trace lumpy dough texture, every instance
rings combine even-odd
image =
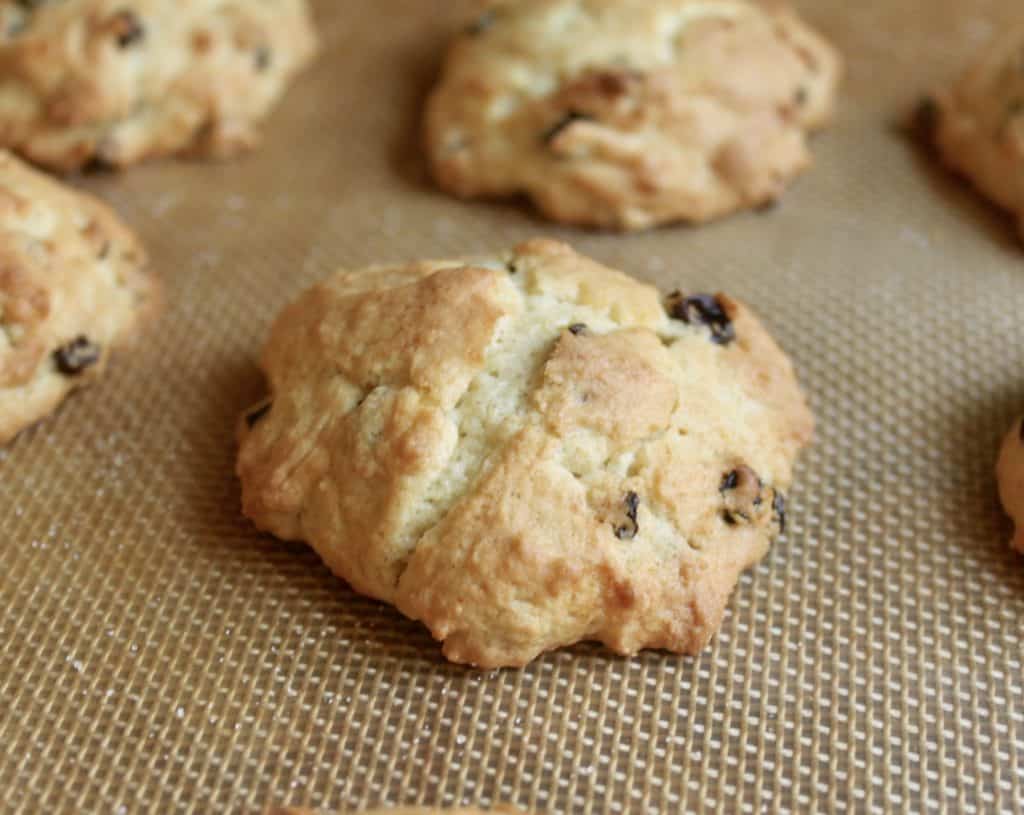
[[[937,117],[934,123],[934,136],[939,152],[947,164],[970,179],[981,192],[1014,215],[1024,236],[1024,24],[1005,33],[995,43],[989,44],[964,74],[950,89],[937,95],[935,100]]]
[[[51,411],[73,390],[95,379],[105,366],[113,346],[130,335],[143,310],[157,301],[157,286],[144,272],[147,255],[133,233],[100,201],[57,182],[0,149],[0,445]]]
[[[307,64],[315,51],[315,37],[305,0],[40,0],[8,2],[0,3],[0,144],[37,163],[58,170],[74,169],[95,161],[114,166],[130,165],[149,157],[182,154],[227,158],[257,143],[260,123],[297,72]]]
[[[662,299],[655,290],[553,242],[533,241],[503,255],[469,261],[430,262],[338,273],[302,296],[276,320],[262,359],[273,401],[254,408],[242,423],[238,465],[245,511],[259,526],[282,538],[308,541],[334,571],[361,592],[387,601],[428,626],[451,660],[483,666],[522,665],[546,649],[595,638],[624,655],[648,647],[695,653],[716,631],[739,573],[762,557],[781,526],[794,457],[811,436],[812,420],[788,360],[749,311],[728,296]]]
[[[553,220],[618,229],[640,229],[671,221],[703,222],[743,208],[760,206],[778,197],[790,179],[810,163],[806,133],[825,124],[832,112],[841,63],[834,49],[783,5],[731,0],[524,0],[496,4],[454,42],[426,111],[426,144],[435,177],[443,189],[463,198],[527,195]]]

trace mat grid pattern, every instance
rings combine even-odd
[[[143,236],[167,291],[165,312],[134,350],[116,359],[106,378],[0,452],[0,810],[22,813],[257,813],[270,803],[301,803],[335,809],[394,804],[512,803],[537,813],[983,812],[1024,810],[1024,559],[1010,552],[991,470],[1000,438],[1024,404],[1024,256],[1008,221],[928,162],[894,126],[922,91],[953,75],[968,55],[1021,12],[1015,0],[820,0],[797,5],[845,51],[848,69],[839,117],[815,143],[816,165],[769,215],[744,215],[701,229],[664,229],[631,238],[555,228],[516,205],[457,203],[430,188],[416,149],[417,115],[446,38],[472,16],[473,2],[322,0],[317,4],[325,54],[272,119],[263,150],[231,165],[163,161],[120,175],[74,179],[112,203]],[[263,394],[256,357],[271,318],[296,293],[339,266],[503,248],[534,235],[550,235],[666,289],[725,290],[752,304],[794,359],[818,418],[817,438],[799,465],[786,536],[740,582],[719,637],[696,659],[651,652],[626,660],[587,644],[548,655],[523,670],[483,674],[446,664],[424,629],[333,579],[309,550],[258,535],[240,515],[232,430],[237,414]]]

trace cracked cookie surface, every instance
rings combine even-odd
[[[951,88],[934,96],[934,121],[929,123],[938,151],[946,164],[966,177],[987,197],[1014,215],[1024,237],[1024,25],[1006,33],[986,49]]]
[[[676,221],[702,222],[777,199],[790,179],[809,164],[807,132],[825,125],[833,108],[841,61],[832,47],[781,4],[737,0],[524,0],[516,3],[496,3],[452,44],[439,82],[428,103],[425,122],[426,148],[436,180],[443,189],[462,198],[528,195],[545,215],[557,221],[627,230]]]
[[[147,256],[136,238],[107,206],[28,167],[6,152],[0,151],[0,443],[4,443],[55,408],[70,391],[93,380],[104,368],[112,346],[129,335],[143,307],[156,301],[154,283],[142,272]]]
[[[255,145],[259,123],[284,91],[294,74],[309,62],[316,46],[306,0],[0,0],[0,144],[41,165],[60,170],[72,170],[94,161],[122,167],[150,157],[181,154],[228,157]]]
[[[1007,434],[1003,442],[996,469],[999,492],[1002,504],[1006,512],[1014,522],[1015,530],[1011,545],[1024,554],[1024,420],[1018,420]]]
[[[531,241],[504,255],[465,261],[427,262],[338,273],[305,293],[276,319],[261,360],[272,395],[240,421],[239,473],[245,514],[279,538],[308,541],[333,571],[361,592],[388,602],[428,626],[450,660],[486,667],[524,664],[547,649],[593,638],[626,655],[648,647],[691,653],[703,648],[717,628],[740,572],[761,558],[784,521],[784,498],[797,452],[810,438],[813,423],[789,361],[748,309],[725,295],[669,296],[551,241]]]

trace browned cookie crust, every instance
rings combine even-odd
[[[931,124],[936,145],[944,161],[952,168],[966,176],[985,196],[1014,214],[1024,235],[1024,25],[1008,32],[995,43],[987,46],[965,73],[950,89],[936,95],[934,102],[935,119]]]
[[[494,257],[341,272],[314,287],[283,311],[273,327],[262,360],[273,398],[245,416],[238,465],[246,515],[280,538],[308,541],[337,574],[361,592],[389,602],[429,627],[450,660],[484,666],[523,665],[544,650],[596,638],[624,655],[651,647],[691,653],[703,648],[718,627],[740,572],[760,559],[784,523],[784,498],[797,452],[811,438],[812,422],[789,361],[748,309],[726,296],[660,296],[655,289],[589,260],[563,244],[536,240]]]
[[[102,371],[113,345],[129,334],[143,306],[154,301],[154,283],[141,272],[147,256],[135,237],[106,206],[91,197],[63,186],[0,150],[0,444],[11,440],[18,432],[50,412],[72,390],[90,381]]]
[[[0,0],[0,144],[42,165],[61,170],[74,169],[94,160],[119,167],[151,157],[186,153],[218,157],[231,156],[257,142],[259,122],[280,96],[295,73],[310,61],[316,44],[305,0]]]
[[[782,4],[727,0],[523,0],[497,3],[453,43],[439,83],[429,100],[425,123],[426,149],[439,186],[463,198],[528,195],[545,215],[557,221],[622,229],[640,229],[678,220],[703,222],[740,209],[764,204],[778,197],[790,179],[808,165],[807,132],[825,124],[832,111],[841,62],[833,49]]]

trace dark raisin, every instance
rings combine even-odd
[[[146,33],[143,24],[133,12],[128,10],[121,10],[114,17],[114,29],[118,46],[124,50],[143,41]]]
[[[721,345],[727,345],[735,339],[735,331],[731,320],[717,297],[705,294],[683,297],[681,293],[675,292],[669,296],[668,301],[670,316],[688,324],[709,326],[711,333],[711,338],[714,343]]]
[[[511,274],[516,274],[518,270],[517,263],[517,258],[513,258],[505,262],[506,270]]]
[[[262,72],[268,69],[272,63],[272,50],[267,46],[264,45],[257,48],[254,55],[254,63],[257,71]]]
[[[117,165],[101,155],[97,154],[88,159],[85,164],[81,167],[81,172],[86,175],[103,174],[117,170]]]
[[[245,422],[250,429],[254,426],[270,412],[273,404],[270,400],[245,415]]]
[[[593,121],[593,117],[577,111],[572,110],[567,113],[557,122],[546,130],[542,135],[542,139],[545,144],[550,144],[556,137],[573,124],[580,121]]]
[[[920,100],[913,115],[912,126],[913,133],[921,138],[930,140],[939,124],[940,110],[934,99],[930,97],[925,97]]]
[[[59,372],[65,375],[74,376],[79,374],[99,361],[101,354],[100,347],[92,343],[84,336],[80,336],[54,352],[54,358],[56,366]]]
[[[98,260],[105,260],[109,255],[111,247],[111,241],[104,241],[98,253]]]
[[[497,20],[497,14],[494,9],[489,9],[482,14],[471,24],[466,29],[466,34],[470,36],[479,36],[491,29]]]
[[[587,325],[584,323],[574,323],[569,326],[568,329],[573,335],[581,335],[587,331]]]
[[[794,94],[794,102],[798,107],[802,107],[809,101],[809,92],[806,86],[801,85],[796,90]]]
[[[614,535],[621,540],[629,540],[635,538],[639,530],[638,519],[639,495],[633,491],[629,491],[624,497],[623,502],[626,511],[627,523],[614,527]]]
[[[599,94],[607,98],[615,98],[629,93],[634,85],[644,81],[644,74],[640,72],[627,70],[600,71],[594,78],[595,88]]]
[[[753,520],[757,510],[762,504],[763,483],[758,475],[748,466],[742,465],[723,475],[718,491],[723,495],[725,506],[722,512],[722,519],[731,526],[741,522],[748,523]]]
[[[780,534],[785,533],[786,521],[785,496],[780,492],[776,491],[773,499],[772,506],[773,512],[779,523]]]

